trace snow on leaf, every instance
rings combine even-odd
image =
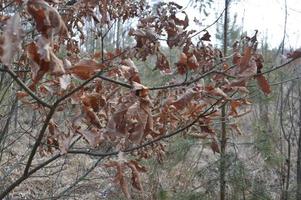
[[[0,59],[4,65],[11,65],[14,55],[19,51],[21,42],[21,32],[22,34],[21,27],[21,23],[19,13],[16,13],[16,14],[8,19],[6,25],[4,29],[4,33],[1,40],[4,40],[0,42]]]

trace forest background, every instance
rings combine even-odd
[[[117,0],[113,1],[73,0],[69,1],[41,0],[1,0],[0,5],[0,22],[1,26],[0,51],[0,199],[191,199],[232,199],[262,199],[301,200],[301,108],[300,59],[301,55],[298,24],[300,12],[295,1],[264,1],[265,6],[261,7],[257,1],[231,1],[195,0],[179,2],[141,1]]]

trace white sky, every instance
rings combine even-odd
[[[243,21],[243,30],[247,31],[248,35],[252,35],[255,29],[259,30],[258,37],[259,41],[266,37],[270,47],[277,48],[281,42],[283,37],[285,17],[285,0],[232,0],[230,6],[230,16],[232,17],[237,13],[237,25],[242,25]],[[300,48],[301,46],[301,25],[301,0],[287,0],[287,10],[288,14],[287,18],[286,41],[285,43],[287,48]],[[224,0],[214,0],[211,10],[207,11],[211,14],[203,21],[204,27],[213,22],[224,8]],[[191,22],[195,16],[199,19],[199,12],[192,8],[184,9],[189,15]],[[189,0],[175,0],[173,1],[185,7],[189,2]],[[208,30],[214,35],[216,28],[215,26]]]

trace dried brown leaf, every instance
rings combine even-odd
[[[52,7],[47,3],[43,0],[29,0],[27,3],[27,10],[29,14],[33,17],[36,23],[37,29],[44,37],[49,38],[54,35],[60,34],[58,35],[62,36],[68,36],[68,31],[65,24],[56,9]]]
[[[213,139],[210,146],[211,146],[211,148],[213,151],[213,153],[217,153],[215,152],[220,153],[219,145],[218,144],[216,140],[214,139]]]
[[[265,77],[263,77],[265,76],[261,74],[256,76],[257,82],[263,92],[267,95],[267,94],[271,93],[271,89],[269,83]]]
[[[1,42],[0,43],[0,59],[4,65],[10,66],[12,62],[12,60],[14,56],[19,51],[21,42],[21,32],[22,34],[21,27],[21,22],[20,18],[19,13],[16,13],[16,14],[8,19],[6,25],[4,29],[4,33],[2,38],[0,38]]]
[[[105,68],[106,67],[102,64],[99,64],[92,60],[83,60],[76,64],[72,67],[68,69],[67,68],[67,73],[68,72],[74,75],[78,78],[82,80],[86,80],[90,78],[98,72]]]
[[[296,59],[301,57],[301,48],[297,49],[294,51],[287,54],[287,58]]]

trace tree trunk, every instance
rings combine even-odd
[[[226,171],[225,167],[226,163],[226,144],[227,140],[226,123],[226,105],[223,105],[222,109],[221,124],[221,142],[220,161],[220,200],[225,200],[226,192],[226,181],[225,179]],[[229,4],[228,0],[225,0],[225,8],[224,27],[224,31],[223,46],[224,56],[226,56],[227,52],[227,42],[228,22],[228,4]]]
[[[300,200],[301,200],[301,90],[300,83],[298,84],[299,96],[299,130],[298,143],[297,160],[297,196],[296,194],[297,198],[295,199]]]

